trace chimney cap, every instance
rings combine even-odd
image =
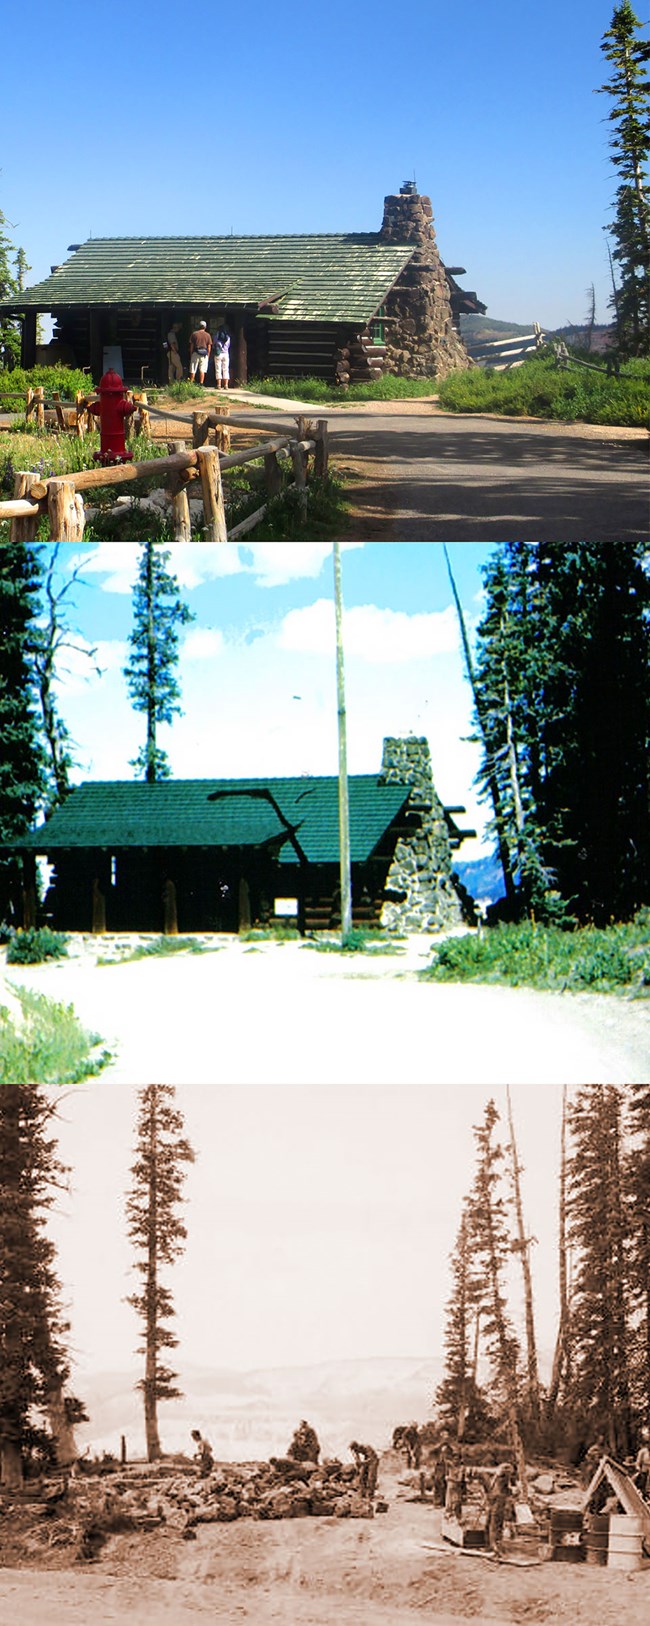
[[[415,180],[407,180],[400,188],[400,195],[408,195],[417,196],[417,186]]]

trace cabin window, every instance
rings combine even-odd
[[[384,328],[385,306],[381,305],[374,319],[371,321],[369,330],[371,339],[374,344],[384,344]]]
[[[110,859],[110,883],[112,887],[115,887],[117,883],[117,863],[116,856],[112,855]]]

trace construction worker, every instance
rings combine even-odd
[[[371,1501],[374,1496],[377,1483],[379,1459],[377,1454],[372,1446],[353,1441],[349,1447],[355,1459],[357,1470],[357,1487],[360,1495]]]
[[[511,1464],[505,1463],[499,1466],[487,1494],[488,1498],[488,1522],[487,1529],[488,1545],[498,1556],[502,1556],[504,1526],[508,1517],[512,1520],[514,1516],[513,1497],[515,1474]]]
[[[286,1455],[296,1461],[318,1463],[320,1454],[320,1444],[315,1430],[304,1418],[295,1432]]]
[[[195,1446],[194,1459],[200,1477],[206,1477],[211,1473],[214,1463],[212,1448],[208,1440],[203,1437],[198,1429],[193,1429],[190,1434]]]

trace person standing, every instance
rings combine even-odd
[[[218,328],[212,337],[212,347],[215,370],[215,384],[217,389],[228,389],[229,373],[230,336],[224,322]]]
[[[205,321],[201,321],[197,329],[190,336],[190,376],[194,380],[198,374],[198,382],[204,385],[212,344],[212,340]]]
[[[641,1444],[635,1462],[635,1482],[643,1498],[648,1500],[648,1490],[650,1483],[650,1432],[646,1426],[641,1431]]]
[[[183,366],[179,348],[178,337],[182,324],[176,321],[171,327],[166,337],[166,348],[168,368],[168,383],[180,382],[183,377]]]

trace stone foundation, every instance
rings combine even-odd
[[[399,838],[386,881],[385,891],[393,895],[383,904],[381,923],[386,929],[396,931],[426,931],[457,925],[463,921],[463,909],[452,878],[452,850],[444,810],[433,785],[429,744],[425,738],[412,736],[405,738],[387,737],[384,743],[380,782],[412,785],[408,808],[414,815],[412,832]]]
[[[417,243],[416,252],[388,296],[385,305],[386,371],[405,377],[444,377],[453,370],[470,367],[469,358],[453,320],[449,286],[436,243],[430,198],[413,193],[401,193],[385,197],[383,222],[379,238],[385,243]]]

